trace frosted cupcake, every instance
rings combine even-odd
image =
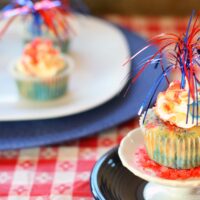
[[[199,37],[200,33],[199,26],[200,28],[199,15],[195,16],[195,12],[193,11],[186,29],[185,33],[180,34],[172,33],[162,33],[152,38],[147,45],[133,55],[127,62],[133,59],[148,49],[156,44],[158,48],[153,55],[147,56],[143,58],[139,66],[137,66],[137,72],[132,79],[132,83],[134,83],[140,75],[144,72],[146,68],[151,67],[151,68],[157,76],[148,93],[142,103],[138,114],[141,115],[140,122],[140,126],[143,133],[147,152],[150,158],[160,164],[169,167],[179,169],[189,169],[195,167],[200,166],[200,94],[200,42]],[[162,91],[164,85],[168,86],[166,90],[158,95],[155,107],[150,109],[153,100],[159,90],[162,84]],[[175,71],[177,73],[175,80],[171,80]]]
[[[30,43],[26,45],[22,55],[16,64],[12,69],[12,74],[15,78],[20,96],[27,99],[41,101],[52,100],[61,97],[66,93],[68,85],[68,79],[71,72],[72,67],[72,63],[71,59],[67,57],[63,57],[58,50],[54,48],[52,42],[48,40],[37,38]]]
[[[200,129],[199,122],[196,120],[198,108],[194,106],[192,98],[188,99],[188,88],[184,89],[181,89],[181,83],[178,81],[174,81],[169,85],[168,89],[164,92],[159,93],[156,104],[154,108],[148,110],[145,120],[143,115],[140,120],[140,125],[142,130],[144,134],[144,138],[147,151],[150,158],[160,164],[168,167],[180,169],[189,169],[195,167],[200,166]],[[190,108],[188,113],[188,102],[190,102]]]

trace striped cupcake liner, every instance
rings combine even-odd
[[[147,131],[149,132],[144,134],[144,135],[147,152],[150,158],[160,164],[169,167],[179,169],[186,169],[193,168],[199,166],[200,166],[200,137],[188,137],[186,136],[182,137],[178,135],[175,135],[172,137],[167,136],[158,134],[158,133]]]
[[[41,101],[51,100],[56,99],[62,96],[66,93],[68,86],[68,79],[67,77],[63,77],[58,79],[56,78],[52,78],[52,79],[47,81],[43,81],[23,80],[16,80],[17,85],[20,96],[27,99]]]

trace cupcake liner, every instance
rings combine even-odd
[[[16,80],[17,84],[20,95],[24,98],[41,101],[50,100],[52,100],[58,98],[62,96],[67,92],[68,84],[68,78],[66,77],[62,77],[64,78],[56,79],[48,80],[48,82],[40,81],[36,81],[20,80]]]
[[[187,132],[186,130],[182,129],[182,131],[176,132],[171,132],[169,127],[163,123],[162,126],[155,123],[155,118],[151,116],[148,120],[150,120],[145,124],[140,123],[140,125],[144,134],[145,145],[148,154],[151,159],[164,166],[179,169],[188,169],[200,166],[200,137],[197,131],[193,131],[191,130]],[[155,126],[152,128],[148,127],[151,121]],[[141,118],[140,122],[143,120]],[[163,122],[158,122],[161,123]]]
[[[173,168],[182,169],[187,169],[195,167],[200,165],[200,154],[198,150],[200,147],[200,142],[199,138],[184,138],[184,139],[173,137],[175,138],[169,138],[161,136],[160,137],[157,133],[149,132],[144,136],[145,138],[145,143],[148,154],[151,159],[157,162],[162,165]]]
[[[58,47],[62,53],[67,53],[69,51],[70,45],[70,39],[66,39],[66,40],[60,42],[55,40],[54,42],[53,40],[54,45]]]

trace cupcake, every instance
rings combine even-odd
[[[186,32],[182,34],[166,33],[158,35],[151,39],[149,44],[132,56],[129,60],[133,59],[147,49],[153,45],[159,44],[159,48],[154,54],[149,57],[144,58],[141,62],[141,66],[138,66],[138,71],[131,81],[134,82],[142,73],[147,67],[151,66],[152,70],[159,71],[158,76],[151,88],[148,94],[144,100],[139,111],[140,119],[140,126],[143,133],[147,152],[150,158],[161,165],[178,169],[188,169],[200,166],[200,106],[200,63],[199,56],[200,58],[199,21],[199,16],[196,17],[193,24],[192,23],[194,12],[190,19]],[[154,107],[150,108],[152,101],[157,93],[162,82],[168,83],[165,91],[159,93]],[[179,74],[173,81],[171,78],[174,71]]]
[[[22,56],[12,68],[12,74],[16,81],[19,93],[21,97],[32,100],[43,101],[56,99],[63,96],[66,92],[68,87],[68,81],[72,68],[72,60],[68,57],[63,57],[58,50],[54,48],[52,42],[49,40],[38,38],[29,43],[25,47]]]
[[[195,167],[200,166],[200,127],[194,119],[196,110],[193,114],[192,110],[191,108],[187,114],[188,104],[188,91],[185,89],[180,89],[180,81],[175,81],[170,84],[168,89],[164,92],[159,93],[156,104],[156,106],[148,110],[145,120],[144,119],[144,115],[141,116],[140,123],[141,128],[144,135],[144,139],[147,152],[150,158],[160,164],[169,167],[179,169],[189,169]]]
[[[48,39],[52,41],[54,46],[59,49],[62,53],[66,53],[68,52],[70,48],[70,44],[72,39],[72,35],[69,31],[65,31],[65,32],[61,30],[60,26],[56,25],[57,29],[56,31],[59,33],[59,36],[56,36],[54,32],[47,26],[45,24],[42,20],[41,18],[40,21],[40,25],[36,24],[34,20],[36,20],[33,18],[32,20],[32,16],[30,17],[25,19],[24,24],[24,29],[22,33],[23,37],[23,40],[25,44],[29,43],[33,40],[39,37],[41,38]]]

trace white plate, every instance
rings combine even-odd
[[[130,69],[130,66],[123,67],[122,64],[129,56],[129,51],[128,46],[124,37],[118,29],[102,20],[93,17],[77,16],[77,19],[80,26],[78,36],[73,40],[70,55],[74,58],[75,64],[75,69],[71,79],[69,93],[64,97],[55,101],[42,103],[25,101],[19,98],[15,83],[8,71],[9,66],[20,56],[23,44],[21,40],[21,36],[20,29],[22,29],[22,24],[17,21],[12,24],[0,43],[0,121],[25,120],[42,119],[66,116],[82,112],[91,109],[104,103],[111,99],[121,91],[127,81],[127,75]]]

